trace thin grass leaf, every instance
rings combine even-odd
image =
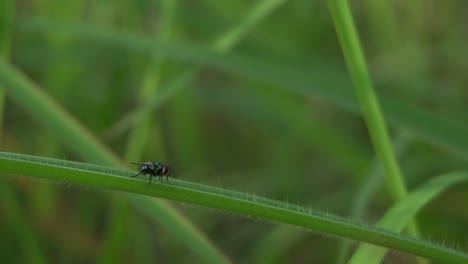
[[[346,219],[329,214],[315,211],[292,204],[277,201],[261,197],[219,188],[173,179],[172,184],[164,183],[147,184],[146,179],[135,179],[127,177],[134,172],[107,167],[40,157],[0,152],[0,173],[44,178],[62,182],[81,184],[95,188],[105,188],[110,190],[141,194],[224,210],[297,226],[323,233],[366,242],[417,255],[445,263],[467,263],[468,255],[452,249],[425,241],[415,239],[374,227],[355,223]],[[124,195],[118,192],[114,195]]]
[[[342,50],[346,61],[363,114],[377,157],[380,161],[384,170],[387,190],[394,201],[400,201],[406,196],[407,192],[405,181],[399,165],[392,147],[386,123],[372,82],[357,31],[353,19],[348,0],[328,0],[328,2]],[[416,237],[420,237],[418,225],[415,221],[411,221],[408,225],[407,229],[410,234]]]
[[[400,232],[409,221],[426,205],[440,194],[454,185],[468,182],[468,173],[464,172],[451,172],[436,177],[428,181],[413,192],[409,193],[407,197],[394,205],[387,211],[383,217],[377,224],[377,226],[383,228],[396,232]],[[388,249],[363,244],[357,249],[348,263],[352,264],[365,263],[380,263]]]
[[[405,182],[395,155],[392,148],[385,121],[382,114],[379,101],[374,90],[373,84],[370,76],[358,35],[347,0],[329,0],[328,2],[341,46],[360,104],[375,151],[384,169],[387,183],[387,188],[395,202],[402,199],[406,196],[406,189]]]

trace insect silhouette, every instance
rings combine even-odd
[[[140,175],[149,175],[149,184],[151,183],[154,176],[158,177],[158,181],[161,182],[163,174],[164,175],[166,176],[166,180],[170,183],[168,179],[171,173],[171,168],[167,165],[160,163],[161,162],[147,161],[149,162],[139,163],[129,163],[131,164],[140,165],[141,167],[139,173],[135,175],[129,177],[136,177]]]

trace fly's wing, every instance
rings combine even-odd
[[[137,163],[131,162],[128,164],[141,165],[146,165],[146,163]]]

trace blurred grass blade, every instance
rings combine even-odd
[[[391,143],[387,125],[383,116],[379,100],[376,94],[369,72],[363,49],[359,39],[359,35],[355,26],[350,6],[348,0],[328,0],[328,3],[343,54],[354,86],[373,147],[385,173],[386,188],[395,203],[405,198],[407,194],[407,189],[405,181]],[[407,229],[408,233],[415,237],[420,237],[419,230],[416,219],[408,223]],[[425,263],[421,259],[420,264]]]
[[[40,242],[31,226],[26,219],[26,215],[22,213],[22,208],[17,197],[14,189],[8,182],[2,181],[0,184],[0,194],[2,209],[8,213],[1,216],[7,220],[7,223],[4,222],[1,224],[12,225],[10,229],[15,230],[20,246],[19,248],[23,253],[20,259],[26,260],[30,263],[48,263],[47,259],[42,250]]]
[[[10,56],[11,44],[11,34],[13,22],[13,18],[15,11],[15,0],[2,0],[0,3],[0,60],[8,61]],[[0,143],[3,138],[3,116],[5,108],[5,90],[0,88]]]
[[[259,23],[267,17],[271,15],[271,13],[284,3],[287,1],[285,0],[262,0],[258,5],[254,6],[246,16],[236,25],[231,29],[216,39],[212,46],[213,50],[220,53],[224,53],[232,49],[236,45]]]
[[[0,86],[5,87],[11,96],[18,104],[23,106],[32,116],[44,126],[50,129],[65,144],[80,155],[83,159],[103,164],[121,167],[122,165],[119,159],[74,118],[69,114],[55,101],[37,87],[20,72],[11,66],[0,60]],[[180,240],[191,248],[190,243],[198,243],[209,248],[205,250],[219,253],[218,254],[217,260],[225,260],[225,257],[210,243],[205,243],[205,240],[199,237],[183,236]],[[178,225],[178,227],[167,231],[174,235],[181,234],[180,230],[189,229],[194,228],[190,222],[181,215],[171,214],[178,217],[171,220],[174,224],[171,227]],[[159,207],[167,207],[170,211],[170,205],[160,200],[158,200],[153,203],[159,203]],[[203,259],[205,252],[195,252]],[[161,221],[157,217],[155,221]]]
[[[383,179],[383,171],[380,162],[374,158],[370,170],[369,174],[359,190],[357,195],[352,204],[351,218],[355,220],[366,218],[366,213],[371,202],[379,188],[381,187]],[[401,157],[403,153],[407,151],[411,138],[406,132],[400,132],[393,143],[397,157]],[[335,263],[345,263],[351,250],[352,243],[342,240],[338,250]]]
[[[281,260],[286,260],[285,256],[292,250],[292,247],[299,245],[299,241],[301,241],[310,235],[301,230],[292,228],[289,226],[280,226],[271,231],[261,239],[258,241],[258,245],[254,248],[249,260],[249,263],[281,263]],[[282,243],[278,243],[279,240]]]
[[[6,225],[11,224],[12,230],[16,230],[18,240],[21,244],[20,248],[23,253],[21,257],[25,257],[25,261],[32,263],[47,263],[47,259],[41,247],[39,240],[30,224],[28,223],[26,215],[22,213],[22,207],[16,194],[13,186],[8,182],[2,181],[0,184],[0,194],[2,206],[8,212],[5,216],[7,221]],[[11,49],[11,35],[13,18],[15,11],[15,1],[11,0],[2,0],[0,3],[0,62],[8,62]],[[0,88],[0,144],[3,145],[3,139],[5,91]]]
[[[13,18],[15,10],[15,1],[11,0],[2,0],[0,3],[0,59],[7,60],[9,56],[11,48],[11,35]]]
[[[165,142],[161,135],[161,122],[148,114],[142,117],[142,121],[134,125],[128,137],[124,156],[126,161],[133,160],[135,161],[142,160],[142,156],[145,146],[149,146],[147,142],[154,142],[152,148],[159,160],[165,160],[163,155],[164,151],[161,142]],[[149,57],[145,67],[138,99],[141,104],[153,97],[159,98],[159,89],[164,59],[156,54]],[[108,246],[100,255],[107,257],[100,260],[102,264],[109,263],[111,264],[116,263],[115,256],[119,256],[118,252],[122,249],[124,240],[124,235],[120,230],[128,228],[127,221],[123,221],[127,218],[128,205],[126,203],[118,206],[113,218],[117,222],[122,222],[122,226],[114,225],[110,227],[107,236],[109,237]],[[173,22],[177,4],[177,0],[163,0],[159,11],[158,20],[155,21],[157,26],[156,31],[160,38],[167,38],[170,34]],[[177,212],[164,218],[161,216],[166,216],[174,210],[166,206],[160,206],[159,202],[149,204],[145,210],[158,213],[152,217],[159,219],[159,223],[171,223],[171,226],[164,226],[165,229],[180,230],[172,220],[177,218]],[[194,252],[203,252],[204,244],[199,249],[194,248]],[[190,237],[185,234],[180,234],[174,237]],[[200,233],[191,237],[197,237],[204,238]],[[152,128],[154,132],[151,138],[149,138]],[[199,243],[193,242],[188,245],[198,245]],[[140,210],[146,208],[139,206]],[[139,26],[144,29],[144,24]],[[134,201],[134,205],[140,201]],[[137,11],[134,16],[138,16]],[[187,230],[183,228],[182,232]],[[159,211],[154,210],[156,207]]]
[[[191,81],[196,77],[200,69],[199,67],[192,67],[182,73],[162,88],[159,96],[152,96],[139,107],[135,110],[127,114],[105,133],[108,136],[119,134],[130,128],[134,124],[141,121],[145,114],[149,112],[154,111],[166,103],[172,98],[186,88]],[[250,10],[241,21],[215,39],[211,46],[216,53],[223,54],[228,52],[232,49],[259,23],[269,16],[274,11],[286,1],[284,0],[264,0]],[[152,52],[161,55],[165,55],[169,47],[169,51],[175,54],[180,51],[161,44],[161,40],[154,40],[155,48]],[[200,58],[206,57],[202,53]],[[166,47],[161,50],[162,46]],[[193,53],[189,52],[187,55]]]
[[[138,110],[130,115],[135,127],[131,133],[126,155],[127,160],[138,160],[141,153],[149,132],[150,124],[155,121],[145,120],[154,109],[166,102],[188,86],[189,82],[194,79],[198,72],[198,68],[193,68],[186,71],[179,76],[165,88],[159,90],[160,70],[163,59],[159,56],[160,52],[156,50],[153,54],[156,59],[147,70],[144,76],[144,85],[141,92],[142,104],[148,110],[144,111]],[[221,52],[226,52],[231,49],[236,45],[259,23],[266,18],[278,7],[286,0],[263,0],[252,8],[238,23],[219,36],[213,45],[214,50]],[[161,39],[167,39],[170,31],[176,5],[176,1],[163,1],[161,19],[159,29],[159,34]],[[177,230],[172,221],[171,213],[177,216],[176,211],[166,210],[155,211],[154,206],[159,207],[151,201],[146,201],[142,198],[133,204],[150,203],[152,210],[148,210],[146,206],[140,206],[140,210],[145,210],[149,213],[160,219],[167,218],[167,221],[161,220],[161,224],[167,224],[171,230]],[[182,237],[189,233],[198,238],[203,239],[203,235],[197,229],[188,227],[179,231],[184,232],[177,237]],[[201,252],[204,248],[199,248],[203,243],[188,243],[197,252]],[[213,257],[213,252],[209,252],[205,255],[212,261],[218,259]],[[123,123],[118,121],[118,127],[122,124],[131,124],[124,119]],[[163,153],[163,149],[159,149],[159,153]],[[206,238],[205,243],[209,244]]]
[[[397,160],[393,150],[385,121],[382,114],[379,101],[374,90],[373,83],[370,76],[358,35],[352,16],[350,8],[347,0],[328,0],[328,2],[342,50],[346,61],[363,114],[377,157],[380,161],[385,172],[385,177],[387,184],[387,189],[395,202],[403,199],[406,195],[406,185]],[[412,227],[411,233],[416,236],[416,230]]]
[[[436,177],[428,181],[419,188],[411,193],[403,200],[393,205],[385,214],[382,219],[378,222],[377,226],[396,232],[400,232],[407,223],[426,205],[439,194],[456,184],[464,183],[468,182],[468,172],[450,172]],[[370,245],[362,244],[356,251],[348,263],[352,264],[367,263],[369,264],[381,262],[387,250],[383,248]]]
[[[142,154],[149,142],[160,142],[151,147],[157,157],[161,160],[165,160],[165,152],[161,144],[164,140],[161,135],[161,123],[155,115],[150,116],[151,112],[147,112],[141,116],[141,120],[133,126],[128,137],[127,144],[124,156],[126,160],[142,160]],[[164,64],[164,59],[155,54],[151,56],[146,63],[138,98],[139,104],[143,104],[152,98],[160,98],[160,82],[161,82]],[[156,23],[157,27],[155,35],[162,39],[169,39],[176,10],[177,4],[177,0],[163,0],[161,4],[161,8],[159,12],[159,18]],[[151,130],[154,130],[153,134],[150,139]]]
[[[0,3],[0,60],[8,61],[10,53],[11,48],[11,35],[13,18],[15,10],[15,0],[2,0]],[[4,113],[5,93],[3,89],[0,89],[0,139],[4,138],[3,137],[3,123]]]
[[[107,231],[102,244],[103,245],[96,263],[119,263],[122,256],[120,253],[122,245],[124,241],[127,228],[128,216],[130,211],[128,205],[125,200],[119,199],[115,199],[110,204],[111,208],[109,214],[109,219],[112,219],[106,227]]]
[[[172,59],[200,65],[210,65],[228,72],[239,74],[274,84],[279,88],[305,96],[313,96],[331,103],[343,109],[360,114],[356,98],[352,91],[348,75],[337,65],[319,58],[306,67],[296,67],[286,66],[263,59],[234,55],[217,54],[193,45],[183,45],[179,43],[162,43],[133,34],[100,29],[93,27],[58,23],[42,19],[23,18],[17,21],[21,30],[37,32],[71,34],[82,39],[98,42],[107,45],[146,53],[159,52]],[[468,124],[435,114],[411,104],[381,93],[380,100],[385,118],[391,123],[398,126],[431,143],[445,148],[468,159]],[[166,102],[162,101],[151,105],[142,106],[142,111],[150,111]],[[135,121],[135,118],[126,118],[127,122],[121,128],[128,129],[128,125]]]
[[[184,219],[182,214],[175,208],[164,203],[162,203],[160,199],[144,196],[137,196],[128,194],[126,196],[126,200],[130,201],[132,206],[138,209],[151,219],[157,219],[159,225],[169,232],[174,239],[185,245],[198,255],[198,257],[206,263],[231,263],[231,260],[218,249],[216,245],[210,240],[206,236],[202,231],[192,224],[187,224],[188,220]],[[147,185],[146,178],[145,181],[145,185]]]
[[[468,256],[464,253],[425,241],[419,240],[366,225],[354,223],[347,219],[325,213],[315,211],[292,204],[277,201],[244,193],[173,179],[171,184],[147,184],[146,179],[135,179],[127,177],[134,172],[107,167],[47,158],[0,152],[0,173],[18,175],[25,175],[70,183],[85,185],[89,187],[104,188],[117,191],[142,194],[229,211],[298,226],[320,232],[370,243],[413,254],[446,263],[466,263]]]
[[[195,237],[199,240],[203,241],[203,243],[191,243],[186,246],[190,247],[195,252],[203,252],[202,257],[204,263],[232,263],[226,256],[221,257],[222,255],[217,251],[215,247],[208,247],[204,245],[213,243],[198,229],[188,226],[184,229],[180,229],[178,224],[172,221],[179,213],[176,208],[172,207],[168,210],[160,205],[159,203],[155,203],[156,199],[145,196],[131,195],[130,200],[132,200],[132,205],[149,216],[161,218],[160,225],[169,230],[178,230],[179,234],[174,237],[179,239],[185,237]],[[184,243],[184,241],[179,241],[180,243]]]
[[[96,162],[107,165],[115,165],[120,164],[119,159],[97,139],[81,124],[73,117],[60,105],[40,89],[19,71],[1,60],[0,65],[0,85],[6,89],[13,100],[19,105],[23,107],[41,124],[46,127],[66,145],[80,155],[83,159]]]
[[[175,96],[185,89],[192,79],[196,76],[197,72],[194,68],[190,70],[188,70],[177,76],[177,78],[169,83],[169,84],[162,87],[157,96],[150,97],[148,100],[139,107],[127,114],[121,119],[114,124],[111,128],[104,132],[104,137],[113,137],[124,132],[138,122],[142,117],[151,112],[157,110]]]

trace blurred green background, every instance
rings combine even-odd
[[[90,130],[125,163],[155,160],[170,164],[178,178],[264,196],[348,216],[364,186],[369,183],[369,175],[375,174],[368,204],[360,220],[371,223],[378,219],[391,203],[380,173],[373,173],[373,150],[362,116],[358,114],[352,87],[340,49],[326,1],[293,0],[282,3],[243,36],[235,47],[222,49],[216,39],[230,29],[240,25],[259,1],[149,1],[58,1],[16,1],[10,42],[11,53],[8,59]],[[0,177],[0,258],[8,263],[29,261],[27,245],[17,238],[21,232],[29,233],[47,262],[70,263],[104,261],[100,254],[113,242],[117,244],[113,249],[117,262],[164,263],[187,263],[200,262],[187,247],[169,235],[164,229],[133,208],[120,210],[115,200],[118,194],[24,177]],[[390,98],[457,123],[468,125],[468,77],[466,70],[468,65],[466,23],[468,3],[461,1],[368,1],[351,2],[368,63],[380,97]],[[268,255],[278,263],[330,263],[335,260],[340,240],[217,211],[174,203],[227,257],[238,263],[252,263]],[[390,126],[404,176],[410,190],[437,174],[467,167],[467,159],[406,130],[397,123]],[[1,150],[78,161],[87,160],[78,155],[6,96]],[[417,216],[424,238],[439,241],[450,241],[460,248],[468,248],[468,210],[463,201],[468,201],[467,188],[454,188],[434,200]],[[121,129],[115,129],[121,120],[167,91],[175,91],[146,117]],[[387,264],[410,259],[401,254],[389,254]],[[195,76],[176,89],[172,84],[187,74]],[[121,230],[117,238],[108,235],[117,220]]]

